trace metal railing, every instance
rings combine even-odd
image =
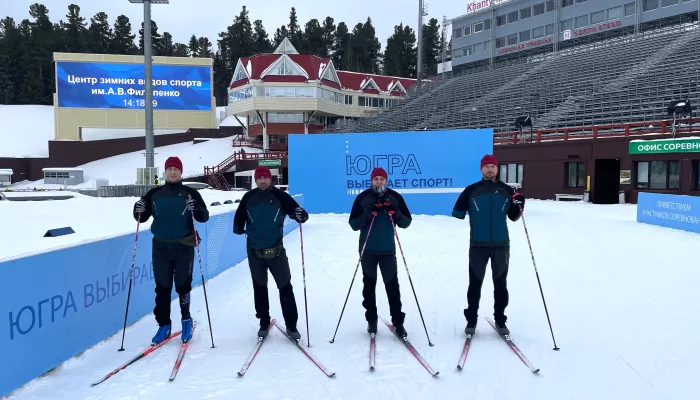
[[[153,185],[116,185],[114,186],[102,186],[97,189],[97,197],[143,197],[148,191],[157,186]]]

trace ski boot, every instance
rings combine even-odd
[[[171,333],[171,324],[166,324],[168,325],[160,326],[156,334],[152,339],[152,346],[158,345],[159,344],[170,337]]]
[[[509,336],[510,332],[505,323],[505,321],[500,321],[496,320],[495,322],[494,320],[498,333],[502,336]]]
[[[295,326],[286,326],[286,332],[289,337],[293,340],[298,343],[301,339],[301,335],[298,331]]]
[[[395,325],[394,323],[394,328],[397,335],[403,339],[406,340],[407,336],[408,336],[407,332],[404,327],[403,323],[396,323]]]
[[[192,338],[193,334],[193,322],[191,318],[187,318],[189,319],[183,319],[182,322],[182,327],[181,338],[183,343],[187,343]]]
[[[261,340],[265,338],[266,338],[269,332],[269,328],[270,320],[269,318],[261,318],[260,321],[260,327],[257,334],[260,341]]]
[[[368,321],[368,323],[367,332],[371,335],[376,335],[377,333],[377,326],[378,322],[375,318],[375,320],[372,320]]]
[[[475,330],[477,325],[477,321],[468,321],[467,325],[465,329],[465,334],[473,336],[475,334]]]

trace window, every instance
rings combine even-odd
[[[563,32],[567,30],[572,30],[573,28],[573,19],[566,19],[568,20],[561,21],[560,24],[560,32]]]
[[[574,0],[561,0],[561,7],[564,8],[570,6],[574,4]]]
[[[304,75],[294,63],[290,59],[284,58],[279,62],[271,69],[268,75]]]
[[[474,33],[480,32],[480,31],[484,30],[484,24],[483,22],[479,22],[474,25]]]
[[[472,46],[470,45],[468,46],[463,47],[463,55],[466,56],[471,55],[472,53]]]
[[[246,87],[248,88],[240,89],[229,92],[229,103],[232,103],[245,100],[248,99],[253,98],[253,88],[251,87]]]
[[[509,45],[513,45],[517,43],[518,41],[518,34],[516,33],[517,34],[512,34],[507,36],[507,44]]]
[[[452,50],[452,57],[455,58],[461,58],[462,56],[462,48],[456,48]]]
[[[540,4],[535,4],[533,7],[533,15],[536,16],[544,13],[545,11],[545,4],[543,3],[538,3]]]
[[[263,87],[257,86],[258,90],[263,89],[265,97],[306,97],[311,98],[316,97],[315,88],[313,87],[283,87],[267,86]],[[263,95],[262,93],[259,95]]]
[[[641,11],[645,12],[653,10],[659,8],[659,0],[643,0],[642,5],[643,10]]]
[[[482,52],[482,43],[476,43],[474,44],[473,45],[473,50],[472,54],[476,54]]]
[[[491,44],[490,41],[487,41],[483,42],[483,51],[486,52],[490,52],[490,48]]]
[[[507,14],[507,22],[509,23],[513,23],[518,21],[518,11],[514,11]]]
[[[545,2],[546,8],[546,12],[550,12],[554,11],[554,0],[549,0]]]
[[[585,187],[586,181],[586,169],[585,162],[566,162],[566,173],[567,187],[572,188]]]
[[[544,27],[537,27],[539,28],[534,28],[532,31],[532,35],[533,39],[539,38],[544,36]]]
[[[576,28],[580,28],[585,27],[589,25],[588,20],[588,14],[581,16],[575,18],[575,22],[574,27]]]
[[[666,161],[636,162],[636,187],[639,189],[679,189],[680,185],[680,161]]]
[[[526,41],[530,40],[530,34],[531,34],[530,30],[526,30],[519,33],[519,36],[520,42],[526,42]]]
[[[663,7],[667,7],[672,6],[678,4],[679,0],[661,0],[661,6]]]
[[[525,8],[520,9],[520,19],[524,19],[528,18],[532,16],[532,12],[531,14],[532,9],[529,7]]]
[[[495,44],[496,48],[501,48],[505,46],[505,37],[500,37],[495,39]]]
[[[506,24],[506,16],[504,15],[499,15],[497,16],[496,17],[496,26],[501,26]]]
[[[268,123],[302,123],[304,122],[302,113],[296,113],[274,112],[268,112]]]
[[[463,32],[462,28],[458,28],[453,30],[453,38],[457,38],[462,37],[462,32]]]
[[[545,35],[547,36],[552,35],[555,33],[554,24],[549,24],[545,26]]]
[[[522,184],[523,178],[524,164],[509,163],[511,164],[499,164],[499,178],[501,181],[509,184],[514,183]]]
[[[243,68],[239,68],[234,77],[234,81],[237,81],[242,79],[246,79],[247,77],[245,70]]]
[[[577,4],[582,3],[588,0],[576,0],[576,2]]]
[[[612,20],[621,18],[623,15],[623,11],[622,6],[618,6],[616,7],[610,8],[607,10],[608,14],[608,20]]]
[[[636,9],[635,5],[637,5],[633,2],[632,2],[624,5],[624,16],[630,16],[635,14],[636,13]]]
[[[605,21],[605,11],[603,10],[601,11],[595,12],[590,14],[590,20],[591,24],[596,24],[601,23]]]
[[[489,30],[491,26],[491,21],[490,19],[486,19],[485,21],[484,19],[484,28],[485,30]]]
[[[70,178],[69,172],[65,171],[59,172],[52,171],[50,172],[46,171],[48,172],[44,172],[45,179],[46,178],[51,178],[66,179]]]
[[[471,27],[472,26],[468,25],[464,27],[464,35],[466,36],[471,34]]]

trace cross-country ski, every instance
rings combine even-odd
[[[513,341],[510,336],[510,334],[501,334],[498,330],[496,326],[490,318],[486,318],[489,323],[499,335],[506,343],[520,360],[534,373],[539,373],[540,369],[539,368],[535,368],[525,356],[519,348]]]
[[[301,344],[299,339],[295,339],[290,336],[279,324],[275,322],[275,326],[279,329],[282,334],[290,340],[310,361],[328,377],[335,377],[335,372],[332,372],[325,367],[314,355]]]
[[[257,355],[265,341],[267,337],[267,333],[265,336],[259,336],[248,357],[245,361],[243,365],[237,374],[241,377],[245,375],[245,374],[252,364]],[[268,331],[275,325],[276,319],[272,319],[268,327]]]
[[[435,371],[424,359],[407,338],[403,337],[397,332],[396,327],[389,322],[385,320],[383,320],[388,329],[392,332],[399,341],[404,344],[409,351],[416,359],[433,377],[437,377],[440,371]]]
[[[173,381],[176,377],[191,342],[190,340],[182,343],[176,360],[169,378],[170,381]],[[192,334],[194,331],[196,326],[196,322],[193,322],[192,327]]]
[[[376,333],[371,333],[370,335],[369,356],[369,367],[370,371],[374,371],[375,367],[376,355]]]

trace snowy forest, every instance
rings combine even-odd
[[[272,38],[260,19],[251,22],[246,6],[242,6],[240,13],[233,18],[232,24],[219,33],[214,43],[210,38],[192,35],[188,43],[176,43],[169,32],[160,32],[156,20],[152,21],[153,56],[211,57],[213,61],[215,97],[219,106],[226,105],[227,87],[239,58],[272,51],[286,36],[300,53],[332,58],[337,69],[358,72],[376,73],[404,77],[416,78],[417,50],[416,31],[407,25],[395,25],[393,34],[387,40],[383,50],[370,17],[352,26],[328,16],[322,21],[312,19],[300,26],[295,7],[291,8],[288,24],[275,28]],[[52,22],[48,9],[44,4],[35,3],[29,7],[29,17],[19,22],[8,16],[0,21],[0,104],[53,104],[54,78],[53,52],[100,53],[131,55],[143,54],[143,22],[137,22],[139,32],[135,32],[128,17],[119,14],[113,23],[105,12],[99,12],[87,20],[80,12],[80,6],[73,4],[69,5],[65,17],[57,22]],[[434,76],[441,58],[442,36],[438,19],[432,18],[422,28],[424,76]]]

